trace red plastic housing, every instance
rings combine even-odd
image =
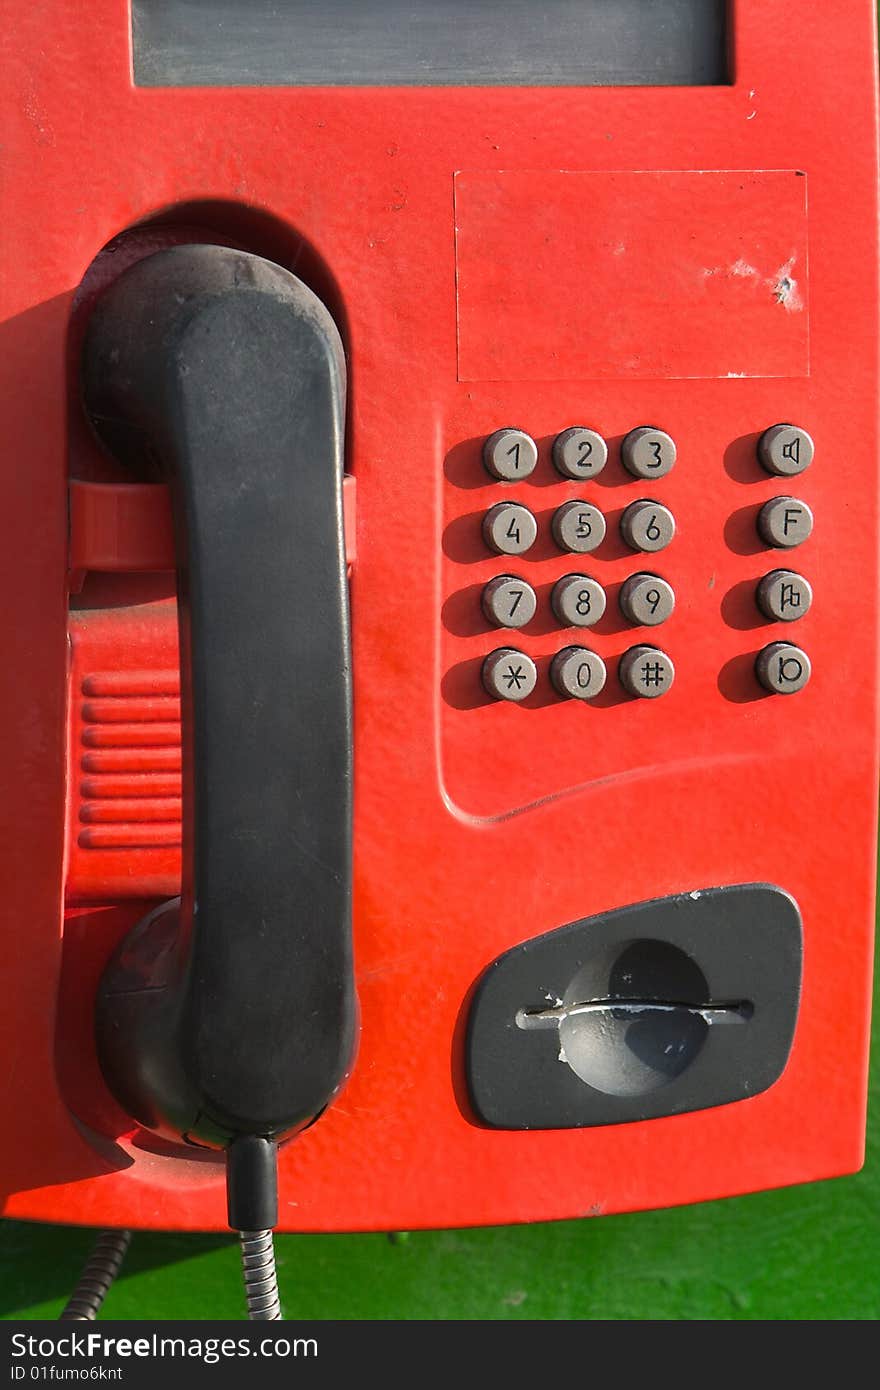
[[[132,84],[128,6],[101,0],[77,10],[53,0],[14,6],[1,102],[6,167],[2,293],[4,457],[0,477],[6,678],[0,690],[0,941],[7,1000],[0,1019],[3,1211],[11,1217],[190,1230],[225,1227],[222,1168],[215,1161],[169,1155],[138,1131],[107,1094],[93,1052],[95,983],[116,940],[179,880],[179,758],[175,609],[165,500],[117,477],[86,434],[75,395],[78,287],[107,243],[101,276],[167,239],[227,239],[288,264],[326,298],[345,332],[351,379],[347,467],[357,480],[357,559],[352,572],[356,729],[356,956],[362,1032],[357,1066],[337,1105],[281,1154],[282,1230],[407,1228],[547,1219],[670,1205],[851,1172],[862,1160],[872,947],[877,781],[878,298],[875,8],[871,0],[732,0],[733,81],[713,88],[139,89]],[[519,1133],[486,1130],[469,1112],[461,1056],[469,996],[484,967],[516,942],[591,914],[659,895],[755,880],[780,884],[799,901],[805,932],[803,995],[791,1059],[780,1081],[754,1099],[673,1118],[583,1131]],[[489,702],[479,685],[480,660],[500,642],[480,614],[479,591],[505,565],[484,548],[479,521],[491,503],[510,495],[537,512],[542,538],[559,503],[583,495],[608,516],[608,541],[585,561],[609,593],[608,615],[590,636],[612,675],[596,705],[557,699],[545,678],[551,656],[573,637],[549,619],[548,590],[573,564],[544,538],[515,567],[539,592],[539,616],[513,640],[539,664],[539,691],[521,706]],[[619,585],[645,562],[616,539],[621,510],[644,494],[667,503],[679,523],[674,543],[651,563],[676,589],[675,615],[651,637],[675,659],[676,685],[662,701],[625,699],[614,674],[617,656],[641,637],[614,616]],[[796,635],[814,663],[811,684],[792,699],[764,695],[752,674],[756,650],[786,633],[758,616],[753,587],[778,560],[755,537],[759,505],[787,491],[810,503],[816,528],[795,558],[816,596]],[[606,471],[586,487],[564,481],[549,461],[552,437],[574,423],[597,428],[611,444]],[[485,436],[507,424],[526,428],[540,443],[536,473],[509,489],[488,479],[479,457]],[[755,460],[758,436],[779,420],[800,423],[817,443],[813,467],[790,483],[766,475]],[[621,467],[620,438],[640,423],[663,427],[679,446],[675,470],[648,490]]]

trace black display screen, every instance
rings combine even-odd
[[[728,82],[727,0],[472,0],[132,0],[134,75],[138,86],[286,85],[517,86],[716,85]]]

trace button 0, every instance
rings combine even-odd
[[[492,624],[499,627],[520,628],[526,625],[535,615],[537,604],[536,592],[527,582],[511,575],[501,575],[490,581],[482,591],[482,607],[485,615]]]
[[[518,702],[523,700],[534,691],[537,683],[537,669],[531,658],[521,651],[510,648],[503,648],[490,653],[483,662],[481,675],[484,687],[489,695],[498,700]]]
[[[556,617],[563,626],[591,627],[604,615],[606,604],[605,592],[596,581],[582,574],[571,574],[565,576],[556,583],[551,594],[551,604]]]
[[[756,599],[759,609],[769,620],[791,622],[803,616],[808,612],[812,602],[812,590],[808,581],[802,576],[789,570],[779,569],[771,572],[762,578],[756,589]]]
[[[760,536],[767,545],[776,548],[794,548],[807,540],[813,530],[813,516],[809,506],[793,497],[782,496],[769,500],[760,510],[757,520],[757,528]]]
[[[574,479],[590,479],[596,477],[605,467],[607,460],[607,445],[603,437],[594,430],[584,427],[571,427],[558,435],[554,441],[552,452],[553,464],[562,476]]]
[[[756,675],[762,686],[771,693],[792,694],[799,692],[807,685],[811,675],[811,663],[806,653],[797,646],[783,642],[767,645],[758,655],[755,664]]]
[[[675,604],[674,591],[667,581],[653,574],[639,573],[632,576],[623,583],[619,596],[619,606],[625,618],[634,625],[659,625],[671,617]]]
[[[560,549],[573,553],[589,553],[596,549],[606,537],[606,523],[603,514],[595,507],[588,503],[578,500],[572,500],[561,505],[553,516],[551,528],[554,539]]]
[[[633,697],[654,699],[664,695],[673,684],[675,672],[671,658],[662,650],[646,645],[639,645],[629,649],[621,656],[618,669],[619,678],[624,689]]]
[[[758,459],[767,472],[779,476],[794,476],[806,470],[812,461],[814,454],[813,440],[807,431],[791,424],[777,424],[765,431],[758,443]]]
[[[668,433],[651,426],[640,426],[628,433],[622,442],[621,449],[622,460],[627,470],[636,477],[645,479],[665,476],[672,468],[676,459],[676,445]]]
[[[500,554],[518,555],[526,552],[533,544],[537,536],[538,527],[533,513],[526,507],[518,503],[502,502],[490,508],[483,519],[482,528],[484,540],[490,548]]]
[[[620,532],[625,543],[633,550],[651,553],[664,549],[675,536],[675,519],[667,507],[649,499],[641,499],[628,506],[620,518]]]
[[[486,469],[494,478],[505,481],[515,481],[528,477],[535,469],[538,457],[537,445],[532,437],[522,430],[514,428],[504,428],[494,432],[485,442],[483,448],[483,459]]]
[[[598,654],[584,647],[570,646],[557,653],[551,664],[550,670],[551,682],[558,693],[564,697],[582,700],[592,699],[603,690],[606,680],[606,666]]]

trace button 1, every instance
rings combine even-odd
[[[802,576],[789,570],[779,569],[769,573],[762,578],[756,589],[756,599],[759,609],[769,620],[791,622],[805,615],[812,604],[812,590],[808,581]]]
[[[559,473],[568,478],[579,479],[590,479],[596,477],[605,467],[607,460],[607,445],[603,437],[594,430],[584,427],[571,427],[558,435],[554,441],[552,451],[553,462]]]
[[[527,507],[514,502],[501,502],[490,508],[483,519],[482,528],[484,540],[490,548],[500,554],[518,555],[527,551],[535,541],[538,529],[535,517]]]
[[[621,454],[624,465],[630,473],[639,478],[657,478],[665,476],[672,468],[676,459],[676,446],[673,440],[666,432],[651,426],[640,426],[628,433],[622,442]]]
[[[505,481],[515,481],[526,478],[534,471],[538,456],[537,445],[530,435],[517,428],[504,428],[494,432],[485,442],[483,448],[483,459],[486,469],[494,478]]]
[[[675,672],[671,658],[662,650],[646,645],[639,645],[629,649],[621,656],[618,669],[619,678],[625,690],[633,697],[654,699],[664,695],[673,684]]]
[[[529,656],[515,649],[503,648],[488,654],[482,665],[482,681],[485,689],[494,699],[517,702],[523,700],[534,691],[537,683],[537,668]]]
[[[806,653],[797,646],[784,642],[769,644],[758,653],[755,664],[756,675],[762,686],[771,693],[792,694],[801,691],[807,684],[811,675],[811,663]]]
[[[620,532],[625,543],[633,550],[651,553],[664,549],[675,536],[675,519],[667,507],[649,499],[641,499],[628,506],[620,518]]]
[[[582,700],[592,699],[600,693],[606,682],[606,666],[596,652],[577,646],[571,646],[563,649],[553,658],[550,669],[551,681],[558,693],[564,697]]]
[[[813,526],[812,512],[806,504],[792,497],[783,496],[770,499],[760,510],[757,520],[757,527],[759,534],[766,544],[775,548],[793,548],[801,544],[810,536]]]
[[[560,579],[553,588],[551,602],[556,617],[563,626],[590,627],[600,620],[605,610],[606,598],[604,590],[596,581],[582,574],[569,574]]]
[[[552,535],[560,549],[574,553],[588,553],[596,549],[606,537],[606,523],[603,514],[595,507],[588,503],[578,500],[572,500],[559,507],[552,518]]]
[[[634,625],[659,625],[671,616],[675,605],[674,591],[667,581],[653,574],[638,573],[626,580],[621,587],[619,598],[619,606],[625,618]]]
[[[777,424],[765,431],[758,443],[758,459],[767,472],[780,476],[793,476],[801,473],[809,467],[814,455],[813,440],[807,431],[791,424]]]
[[[536,592],[527,582],[511,575],[501,575],[490,581],[483,590],[482,607],[485,615],[492,624],[499,627],[520,628],[526,625],[535,615],[537,604]]]

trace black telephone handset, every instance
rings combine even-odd
[[[339,334],[325,306],[295,276],[264,259],[225,247],[190,244],[152,254],[121,274],[93,311],[84,347],[85,408],[101,441],[122,462],[171,484],[178,564],[183,746],[183,897],[146,917],[122,944],[101,980],[97,1019],[99,1058],[109,1085],[130,1114],[151,1131],[244,1152],[244,1168],[267,1166],[256,1137],[271,1144],[311,1122],[331,1100],[350,1068],[357,1031],[351,942],[352,768],[350,641],[342,498],[346,369]],[[231,1220],[240,1229],[271,1224],[264,1209]]]

